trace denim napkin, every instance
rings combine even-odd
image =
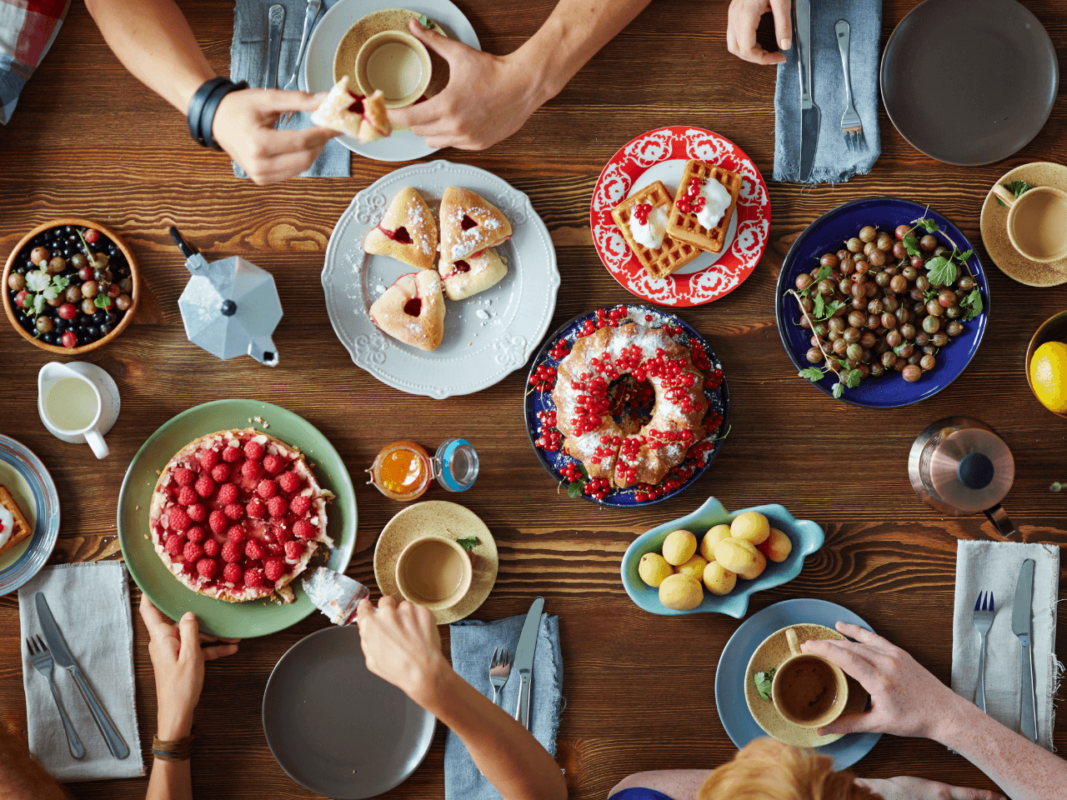
[[[561,695],[563,663],[559,634],[559,617],[542,614],[534,660],[530,712],[530,731],[552,756],[556,751],[556,738],[562,705]],[[454,622],[450,627],[452,667],[475,688],[491,698],[492,689],[487,672],[495,647],[509,647],[513,659],[526,615],[520,615],[488,623],[469,621]],[[449,730],[446,737],[445,756],[445,800],[499,800],[500,794],[480,773],[460,738]],[[514,716],[518,698],[519,673],[513,668],[511,676],[503,691],[502,707]]]
[[[233,39],[231,45],[230,79],[236,82],[246,79],[251,87],[263,88],[266,80],[268,24],[268,9],[278,3],[286,8],[277,84],[279,89],[284,88],[295,69],[303,28],[307,0],[237,0],[235,6]],[[301,177],[350,177],[350,151],[335,139],[327,143],[321,155]],[[309,113],[296,113],[282,128],[286,130],[297,130],[312,127]],[[320,23],[326,12],[338,0],[324,0],[324,6],[314,24]],[[240,178],[248,178],[243,169],[234,162],[233,167],[235,175]]]
[[[811,0],[811,63],[813,100],[821,112],[820,130],[814,166],[808,184],[845,182],[855,174],[868,174],[880,153],[879,120],[879,67],[882,5],[881,0]],[[773,179],[782,182],[799,182],[801,113],[796,37],[793,46],[786,52],[787,60],[778,66],[775,100],[775,146]],[[846,107],[843,69],[836,38],[835,25],[840,18],[850,22],[850,65],[853,102],[862,122],[865,147],[850,151],[839,126]]]

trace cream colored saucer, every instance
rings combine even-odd
[[[803,747],[817,747],[829,744],[841,738],[842,734],[819,736],[817,730],[797,726],[783,718],[770,700],[763,700],[756,689],[753,677],[758,672],[767,672],[787,659],[791,653],[785,633],[790,627],[794,628],[801,644],[807,640],[832,639],[842,640],[847,638],[827,627],[810,624],[799,624],[780,629],[764,640],[752,655],[745,673],[745,697],[752,717],[768,735],[787,744]],[[853,678],[848,677],[849,699],[844,711],[845,715],[862,712],[866,705],[869,695]]]
[[[1009,209],[1000,204],[990,189],[981,211],[981,233],[984,245],[992,260],[1002,272],[1022,284],[1034,287],[1048,287],[1067,283],[1067,258],[1047,264],[1031,261],[1017,252],[1009,240],[1006,224]],[[998,179],[997,183],[1006,184],[1020,179],[1035,186],[1050,186],[1067,191],[1067,166],[1048,162],[1035,162],[1018,167],[1008,172]]]
[[[469,592],[458,604],[446,610],[433,612],[438,625],[449,624],[467,617],[481,606],[492,590],[498,573],[499,557],[495,541],[489,529],[477,515],[460,505],[445,501],[425,501],[413,505],[399,512],[383,529],[375,546],[374,559],[375,578],[380,592],[399,600],[402,596],[395,581],[396,563],[401,553],[411,542],[429,535],[435,535],[456,540],[476,535],[480,543],[471,551],[473,578]]]

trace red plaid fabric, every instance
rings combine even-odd
[[[6,124],[14,110],[21,90],[52,44],[69,6],[69,0],[0,0],[0,124]]]

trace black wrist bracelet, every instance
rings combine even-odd
[[[228,81],[214,89],[205,102],[201,114],[199,126],[201,136],[206,146],[221,152],[222,148],[214,140],[212,128],[215,115],[224,97],[230,93],[248,88],[247,82],[233,83]]]
[[[202,84],[194,94],[190,101],[187,113],[187,120],[191,137],[200,145],[206,145],[200,130],[200,121],[205,102],[212,91],[222,84],[229,82],[227,78],[215,77]]]

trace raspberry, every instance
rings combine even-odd
[[[286,460],[275,454],[269,454],[263,458],[264,469],[271,475],[276,475],[283,470],[286,464]]]
[[[202,467],[206,470],[212,470],[219,462],[219,455],[215,450],[206,449],[199,452],[199,461]]]
[[[203,504],[197,503],[187,508],[187,513],[192,521],[199,523],[204,522],[208,516],[207,508]]]
[[[299,490],[302,480],[299,475],[293,472],[287,472],[279,476],[277,480],[282,490],[288,493],[293,493]]]
[[[289,507],[296,516],[301,517],[307,513],[311,506],[311,498],[305,495],[296,495],[290,502]]]
[[[238,496],[238,491],[236,486],[230,482],[221,486],[218,493],[218,501],[220,505],[224,506],[235,502]]]
[[[246,543],[245,548],[245,555],[252,560],[261,560],[264,555],[264,550],[257,540],[253,539],[249,539]]]
[[[234,463],[242,459],[242,454],[239,448],[232,446],[228,446],[222,450],[222,461],[229,463]]]
[[[287,541],[284,546],[287,559],[294,561],[298,560],[303,554],[305,548],[302,542],[296,541]]]
[[[278,494],[278,485],[274,480],[268,479],[264,479],[259,482],[256,490],[258,495],[265,500],[268,500]]]
[[[247,535],[242,526],[238,525],[234,525],[227,530],[226,534],[228,541],[235,543],[236,545],[240,545],[246,540]]]
[[[316,535],[316,530],[307,520],[301,519],[296,522],[293,526],[293,533],[301,539],[307,540],[314,539]]]
[[[284,498],[279,496],[271,498],[267,504],[267,508],[271,517],[274,518],[279,518],[283,517],[288,509],[288,504]]]
[[[230,583],[236,584],[241,582],[243,573],[241,567],[236,563],[228,563],[224,569],[223,575],[225,580]]]
[[[211,478],[216,482],[220,484],[225,483],[229,478],[231,474],[231,469],[228,464],[222,463],[214,466],[211,470]]]
[[[209,580],[213,579],[217,573],[219,565],[217,561],[211,558],[201,558],[196,565],[197,571],[202,578]]]
[[[278,581],[285,573],[285,565],[283,560],[279,558],[273,558],[267,560],[264,564],[264,572],[267,579],[272,582]]]
[[[263,571],[257,568],[253,568],[247,570],[244,574],[244,583],[247,588],[256,588],[262,585],[264,581]]]
[[[208,538],[202,545],[206,556],[213,558],[219,556],[221,547],[218,541],[213,538]]]
[[[272,534],[276,541],[285,544],[293,539],[293,535],[291,531],[283,527],[274,527],[272,530]]]
[[[179,556],[183,551],[185,544],[185,537],[181,534],[172,534],[167,537],[165,545],[166,552],[173,557]]]
[[[173,474],[176,482],[180,487],[185,487],[190,486],[194,483],[196,476],[194,472],[190,469],[182,467],[175,470]]]
[[[229,520],[223,512],[219,510],[211,511],[209,518],[209,525],[212,531],[217,534],[221,534],[226,530],[229,525]]]
[[[238,562],[243,558],[243,553],[239,543],[232,541],[227,541],[222,547],[221,552],[221,556],[224,561],[228,563],[233,563]]]
[[[178,491],[177,502],[184,506],[189,506],[198,502],[199,497],[192,487],[184,486]]]
[[[248,480],[254,481],[259,479],[263,473],[263,469],[260,462],[251,460],[246,460],[241,467],[241,475]]]
[[[171,507],[168,519],[168,529],[175,531],[184,531],[190,526],[190,519],[188,515],[183,509],[176,507]]]
[[[214,492],[216,487],[214,482],[210,477],[203,475],[195,482],[195,492],[202,498],[209,498]]]
[[[258,498],[254,498],[246,504],[246,512],[249,517],[255,519],[261,519],[265,518],[267,512],[266,507],[262,500]]]
[[[193,542],[187,542],[183,550],[183,557],[186,562],[194,563],[203,556],[203,549],[200,544]]]
[[[186,536],[189,541],[198,543],[202,542],[206,537],[206,533],[202,527],[198,526],[192,526],[186,532]]]
[[[264,449],[261,443],[254,441],[248,441],[244,447],[244,454],[249,459],[258,460],[262,458],[264,454]]]
[[[245,510],[241,504],[237,503],[230,503],[223,509],[226,516],[230,519],[235,521],[239,520],[244,516]]]

